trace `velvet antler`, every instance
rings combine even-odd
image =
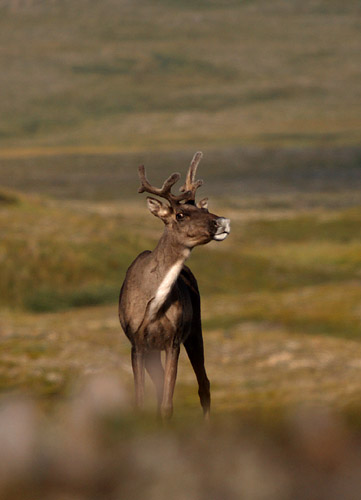
[[[186,177],[186,181],[184,185],[180,189],[181,192],[190,192],[191,194],[187,201],[194,203],[195,199],[196,191],[203,183],[203,180],[195,180],[196,173],[199,163],[203,156],[202,152],[196,152],[192,160]]]
[[[139,193],[146,192],[153,194],[166,199],[173,206],[177,205],[181,201],[188,200],[191,195],[191,193],[187,191],[180,195],[176,196],[171,191],[172,186],[180,179],[180,173],[174,173],[165,180],[161,188],[156,187],[151,185],[148,180],[145,173],[145,168],[143,165],[138,168],[141,184],[138,190]]]

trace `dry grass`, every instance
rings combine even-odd
[[[212,382],[213,410],[214,415],[236,414],[245,417],[253,412],[261,419],[263,414],[272,415],[276,420],[286,412],[302,404],[316,404],[330,407],[349,416],[359,410],[361,391],[359,383],[361,346],[357,340],[335,339],[327,335],[305,334],[300,327],[297,332],[278,321],[259,320],[242,320],[232,326],[214,329],[208,325],[205,329],[205,343],[208,372]],[[103,373],[111,373],[120,378],[130,396],[132,389],[132,376],[130,362],[130,347],[118,323],[115,305],[68,312],[37,315],[2,313],[2,365],[0,377],[2,392],[19,391],[36,395],[42,399],[45,408],[51,409],[68,394],[75,380]],[[175,404],[175,418],[195,416],[201,413],[197,395],[195,378],[184,351],[181,357]],[[155,412],[155,397],[150,382],[148,388],[148,403]]]
[[[170,150],[193,147],[204,148],[243,144],[268,146],[355,145],[360,142],[359,67],[356,63],[360,49],[359,4],[355,1],[286,2],[278,0],[271,5],[263,0],[248,2],[213,2],[211,6],[205,3],[142,1],[135,7],[128,3],[108,0],[100,4],[94,1],[44,3],[11,10],[2,5],[0,22],[1,64],[7,70],[2,73],[2,94],[0,130],[3,145],[9,152],[20,151],[109,151]]]
[[[280,408],[296,404],[298,399],[330,403],[339,409],[346,409],[357,400],[359,388],[357,382],[360,329],[361,288],[357,278],[360,272],[360,212],[358,208],[328,211],[309,208],[308,212],[267,207],[258,211],[236,208],[231,200],[230,205],[218,206],[219,212],[233,217],[232,236],[221,245],[213,244],[195,250],[189,262],[198,279],[203,299],[203,315],[210,373],[214,384],[214,400],[216,412],[244,410],[251,407]],[[129,347],[119,331],[115,303],[126,268],[139,251],[153,247],[162,225],[139,205],[57,201],[21,196],[18,203],[4,205],[0,211],[2,269],[1,295],[3,308],[1,327],[3,353],[1,383],[3,390],[23,388],[46,397],[53,394],[56,400],[65,394],[70,382],[82,374],[108,370],[117,372],[131,384]],[[180,379],[180,407],[198,406],[195,389],[182,389],[183,384],[195,385],[189,368],[185,380]],[[84,309],[84,306],[105,304],[114,304],[106,308]],[[41,315],[27,311],[66,311]]]
[[[115,378],[103,375],[92,379],[74,393],[71,399],[48,420],[39,411],[32,401],[13,398],[3,402],[0,408],[0,457],[0,490],[4,500],[27,499],[30,491],[39,498],[93,499],[146,498],[166,500],[171,495],[174,499],[225,498],[231,500],[240,498],[278,500],[308,499],[310,490],[320,500],[357,498],[360,483],[359,468],[361,458],[358,444],[359,436],[350,434],[337,414],[316,407],[301,408],[283,420],[283,428],[266,429],[253,421],[246,426],[236,420],[215,422],[206,428],[193,420],[177,426],[160,427],[129,414],[129,408],[122,384]]]
[[[238,210],[242,218],[232,217],[234,209],[226,206],[215,206],[217,213],[226,213],[233,218],[232,237],[221,245],[213,244],[194,251],[190,263],[199,278],[202,294],[213,314],[204,316],[210,326],[213,322],[231,325],[243,320],[264,320],[278,323],[299,331],[356,337],[359,333],[359,316],[357,305],[361,293],[356,280],[360,272],[360,212],[357,208],[328,212],[318,209],[303,213],[287,210],[282,214],[275,208],[276,218],[269,217],[270,209],[247,216],[247,210]],[[115,302],[126,269],[134,257],[141,251],[154,246],[161,232],[161,224],[141,207],[117,204],[108,205],[84,203],[54,202],[23,197],[22,203],[5,205],[0,212],[0,228],[4,236],[1,241],[2,268],[1,297],[3,306],[25,308],[37,311],[56,310],[104,303]],[[225,309],[211,303],[226,303]],[[309,313],[306,304],[311,304]]]
[[[140,250],[153,247],[161,231],[161,223],[147,214],[143,203],[57,200],[5,190],[0,208],[1,308],[0,331],[0,493],[5,500],[24,500],[31,489],[40,498],[95,499],[152,497],[197,498],[304,499],[312,489],[320,499],[351,498],[359,491],[360,372],[361,368],[360,319],[360,205],[356,191],[312,192],[299,190],[294,197],[285,188],[281,194],[262,195],[262,182],[256,196],[214,201],[214,210],[232,218],[232,234],[222,245],[212,244],[195,250],[189,261],[201,288],[207,369],[212,385],[213,422],[207,430],[202,425],[195,376],[182,350],[175,396],[175,417],[166,430],[155,423],[155,391],[147,380],[147,411],[142,418],[132,410],[133,384],[130,361],[130,347],[117,321],[116,298],[126,267]],[[216,175],[210,186],[224,188]],[[61,170],[53,168],[51,173],[54,184]],[[179,470],[186,477],[179,483]]]
[[[207,369],[212,382],[213,418],[209,427],[202,425],[195,378],[188,361],[182,351],[175,397],[175,416],[171,425],[162,428],[155,420],[155,394],[149,382],[147,388],[147,411],[142,418],[131,409],[132,379],[129,358],[129,345],[118,324],[115,306],[37,315],[7,313],[2,315],[2,354],[0,377],[3,395],[0,404],[0,489],[3,499],[26,500],[30,490],[40,498],[92,499],[127,498],[170,498],[200,498],[301,499],[308,498],[311,490],[322,500],[334,498],[354,499],[359,492],[360,436],[360,375],[361,344],[356,341],[293,332],[265,321],[242,321],[232,327],[214,329],[206,328],[205,335]],[[23,395],[29,393],[38,398],[35,402]]]

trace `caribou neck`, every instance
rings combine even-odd
[[[163,235],[152,253],[152,261],[154,261],[154,265],[151,270],[151,273],[155,273],[157,284],[153,300],[150,305],[149,315],[152,319],[155,317],[167,298],[169,293],[178,277],[184,264],[190,253],[190,249],[180,244],[176,240],[171,231],[165,228]]]
[[[159,274],[167,273],[168,270],[175,264],[181,262],[183,264],[190,254],[190,249],[184,245],[178,242],[172,231],[166,227],[156,247],[152,252],[152,256],[155,261],[157,265],[157,270]]]

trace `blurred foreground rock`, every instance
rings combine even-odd
[[[347,430],[342,420],[324,408],[300,408],[284,421],[277,431],[233,418],[215,422],[208,426],[190,421],[163,426],[152,417],[134,415],[126,392],[115,377],[102,375],[93,378],[73,392],[72,397],[53,414],[45,416],[34,401],[21,396],[5,397],[0,401],[0,498],[15,500],[41,499],[46,500],[120,499],[179,500],[230,500],[237,499],[256,500],[339,499],[348,500],[359,498],[361,487],[361,437]]]

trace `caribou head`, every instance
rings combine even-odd
[[[195,198],[197,189],[203,184],[203,180],[195,180],[197,168],[202,156],[202,152],[197,152],[194,156],[189,168],[184,185],[180,188],[181,194],[177,195],[173,194],[171,190],[173,186],[180,178],[180,174],[174,173],[166,179],[161,188],[154,187],[149,182],[146,176],[144,166],[139,166],[139,176],[141,181],[141,185],[138,190],[139,193],[145,192],[156,195],[168,201],[167,205],[159,200],[151,197],[147,197],[147,201],[148,207],[151,213],[162,220],[166,226],[168,230],[173,232],[175,238],[179,243],[183,243],[187,248],[191,249],[195,246],[205,244],[212,240],[221,241],[227,237],[230,231],[230,220],[208,212],[208,198],[205,198],[196,203]]]

